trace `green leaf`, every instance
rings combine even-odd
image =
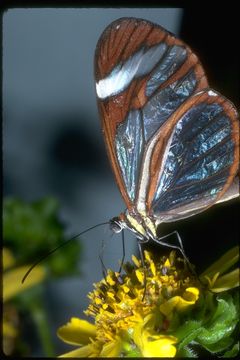
[[[128,341],[124,341],[122,345],[123,345],[122,354],[123,357],[142,357],[142,355],[140,351],[136,346],[131,343],[129,338]]]
[[[218,353],[223,351],[230,347],[233,344],[234,340],[234,339],[230,337],[225,337],[227,338],[223,338],[219,341],[215,343],[206,345],[207,344],[201,344],[205,349],[212,353]]]
[[[178,348],[177,356],[184,357],[193,357],[196,355],[191,347],[199,346],[211,353],[221,353],[234,344],[234,336],[230,337],[236,333],[236,325],[238,321],[238,313],[237,309],[238,305],[238,297],[236,292],[231,293],[225,293],[217,296],[212,293],[210,298],[206,294],[205,302],[201,302],[200,309],[197,309],[191,313],[192,320],[186,320],[182,319],[183,324],[172,334],[179,339],[177,350]],[[199,313],[203,316],[200,320]],[[200,311],[203,306],[204,312]]]
[[[218,278],[215,283],[213,287],[212,291],[216,292],[220,292],[235,288],[239,286],[239,269],[236,269]]]
[[[194,350],[189,346],[185,346],[185,347],[180,349],[180,350],[177,351],[177,355],[178,359],[180,356],[181,358],[184,357],[196,358],[199,357],[196,351]]]
[[[209,320],[204,326],[197,338],[198,342],[205,346],[210,344],[214,344],[221,340],[222,338],[227,337],[232,333],[236,325],[238,318],[235,305],[234,304],[231,295],[225,293],[225,296],[217,297],[218,302],[215,313],[213,315]]]
[[[3,208],[3,234],[5,243],[11,246],[12,248],[17,250],[16,252],[25,258],[34,252],[38,252],[47,245],[54,245],[58,240],[63,238],[63,226],[57,217],[57,212],[59,208],[57,201],[51,198],[47,198],[31,203],[26,203],[18,199],[11,198],[9,199],[4,199]]]
[[[189,320],[182,325],[174,332],[174,336],[178,338],[179,341],[185,340],[188,336],[192,337],[192,334],[195,334],[200,328],[201,330],[201,321]]]
[[[215,262],[200,275],[200,279],[203,279],[205,275],[212,277],[215,273],[220,272],[218,273],[222,274],[232,266],[239,260],[239,246],[235,246],[235,247],[231,249],[227,252]]]
[[[190,355],[191,352],[194,352],[188,346],[198,335],[202,330],[201,322],[200,321],[188,320],[190,321],[186,321],[183,325],[179,327],[175,333],[173,333],[174,336],[178,338],[178,343],[177,348],[178,352],[178,356],[183,357],[193,357],[193,354]]]
[[[238,341],[237,343],[233,345],[233,346],[230,350],[226,351],[222,357],[224,358],[237,357],[237,355],[239,355],[240,348],[239,344],[240,345]]]

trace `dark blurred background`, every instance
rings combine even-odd
[[[167,8],[124,8],[118,9],[102,8],[74,9],[28,8],[10,9],[3,14],[3,140],[4,196],[17,196],[29,202],[49,195],[57,197],[61,204],[61,217],[68,225],[67,229],[69,236],[76,234],[90,226],[117,216],[125,207],[114,180],[107,157],[101,132],[96,103],[93,70],[94,51],[98,38],[106,26],[115,19],[125,16],[141,17],[161,25],[182,38],[199,57],[205,69],[211,86],[231,100],[239,109],[239,58],[237,32],[236,9],[218,7],[217,12],[198,6],[192,8],[183,9]],[[88,303],[86,295],[92,288],[92,283],[102,278],[101,264],[98,257],[103,239],[105,244],[104,255],[104,265],[117,270],[117,263],[122,254],[121,237],[111,233],[106,225],[83,236],[83,258],[80,265],[83,277],[69,278],[48,285],[48,305],[51,310],[51,320],[53,332],[73,316],[81,317]],[[233,200],[187,220],[162,226],[162,235],[173,230],[178,230],[182,238],[187,255],[201,270],[225,250],[238,242],[238,200]],[[132,234],[126,234],[127,260],[136,252],[136,242]],[[56,343],[60,352],[66,348],[56,338]]]

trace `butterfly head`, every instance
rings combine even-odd
[[[123,229],[125,227],[123,221],[119,218],[121,217],[116,217],[112,218],[109,222],[110,230],[114,232],[115,233],[120,233]]]
[[[156,229],[154,223],[148,217],[133,213],[129,214],[128,210],[125,211],[127,212],[121,214],[117,217],[112,218],[109,222],[110,226],[110,229],[115,233],[119,233],[125,228],[129,229],[130,231],[136,235],[138,239],[145,240],[153,239],[156,238]]]

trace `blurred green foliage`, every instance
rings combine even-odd
[[[16,198],[5,198],[3,201],[3,232],[4,248],[10,250],[14,259],[14,263],[10,269],[16,273],[23,266],[29,265],[29,267],[48,254],[54,249],[70,240],[65,235],[65,225],[60,216],[60,207],[58,202],[55,198],[47,197],[31,203],[28,203]],[[5,325],[10,327],[17,333],[12,338],[6,331],[3,335],[5,342],[5,346],[4,350],[7,355],[16,356],[31,356],[36,346],[42,350],[42,356],[53,357],[55,353],[49,320],[49,314],[46,305],[47,301],[45,297],[46,282],[38,283],[22,292],[17,293],[13,298],[8,300],[4,307]],[[79,239],[75,239],[52,254],[42,261],[41,264],[47,271],[46,279],[50,280],[65,276],[79,275],[80,271],[78,267],[82,249]],[[7,318],[9,307],[16,312],[15,319],[11,317]],[[34,344],[34,336],[38,335],[38,345]],[[16,317],[19,323],[16,323]]]
[[[31,203],[27,203],[17,198],[6,198],[3,202],[3,233],[4,245],[13,251],[15,257],[18,265],[29,263],[33,263],[61,244],[68,240],[64,235],[65,225],[60,218],[59,213],[60,206],[57,200],[51,197],[47,197]],[[50,276],[62,276],[80,274],[77,266],[82,250],[79,240],[74,240],[46,259],[43,263],[48,269]]]

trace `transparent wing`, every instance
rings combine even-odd
[[[175,117],[169,120],[170,131],[165,135],[168,139],[165,148],[162,147],[160,151],[165,153],[159,165],[159,172],[154,193],[149,201],[151,202],[150,209],[154,217],[162,221],[172,221],[193,215],[220,201],[226,201],[237,194],[237,187],[233,183],[238,168],[239,154],[239,122],[236,110],[230,102],[212,90],[206,90],[192,97],[184,106]],[[158,135],[160,139],[164,134],[164,129]],[[153,156],[158,157],[157,152]],[[225,192],[229,189],[228,194]]]
[[[182,104],[196,92],[208,86],[203,70],[197,58],[192,52],[188,46],[161,27],[141,19],[123,18],[114,22],[104,31],[97,45],[95,61],[96,90],[100,115],[108,153],[117,182],[128,208],[135,206],[138,196],[142,165],[145,151],[151,139],[178,108]]]

